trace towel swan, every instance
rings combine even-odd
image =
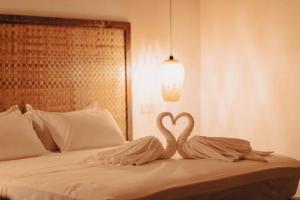
[[[185,159],[205,159],[209,158],[216,159],[229,162],[232,162],[244,159],[248,160],[252,160],[266,162],[268,161],[262,157],[272,154],[274,152],[268,152],[256,151],[252,150],[251,146],[249,142],[245,140],[232,138],[212,137],[206,137],[197,135],[192,137],[188,140],[194,126],[194,120],[192,116],[188,113],[184,112],[175,117],[175,121],[182,117],[186,117],[188,119],[189,123],[182,133],[178,138],[177,143],[177,150],[181,157]]]
[[[171,113],[161,113],[157,118],[156,122],[159,129],[163,135],[166,139],[167,143],[166,148],[164,148],[161,142],[156,137],[152,136],[147,136],[124,144],[120,147],[102,152],[98,152],[96,156],[89,157],[84,160],[83,164],[98,164],[121,165],[121,166],[128,165],[140,165],[148,163],[155,160],[163,159],[167,159],[173,156],[176,152],[176,139],[169,130],[164,127],[162,121],[164,117],[168,117],[172,120],[173,124],[175,123],[172,117]]]

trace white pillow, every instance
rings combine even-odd
[[[78,111],[64,113],[52,112],[46,112],[35,110],[33,110],[34,115],[38,116],[50,133],[55,142],[61,151],[68,151],[84,149],[99,148],[112,146],[122,144],[125,142],[121,134],[121,132],[116,122],[110,112],[106,110],[94,109],[85,109]]]
[[[50,133],[49,129],[45,124],[43,118],[38,110],[34,110],[32,106],[30,104],[26,104],[27,113],[30,114],[32,119],[33,127],[37,135],[46,149],[50,151],[55,152],[59,151],[59,148],[53,139],[53,138]],[[83,110],[101,110],[103,109],[99,106],[98,102],[94,102],[90,104]]]
[[[14,105],[6,111],[2,112],[0,112],[0,117],[3,116],[7,115],[8,114],[13,113],[21,115],[22,114],[20,109],[19,109],[18,105]]]
[[[48,128],[45,124],[42,118],[42,117],[39,116],[39,112],[35,110],[33,110],[32,106],[28,104],[26,104],[27,113],[26,114],[30,115],[32,120],[32,123],[34,130],[39,138],[46,149],[50,151],[55,152],[59,151],[59,149],[52,137]]]
[[[0,161],[4,161],[9,160],[25,158],[30,157],[39,156],[47,153],[46,149],[45,149],[33,130],[31,119],[28,115],[21,115],[21,113],[15,106],[9,110],[0,114]]]

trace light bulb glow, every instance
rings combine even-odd
[[[184,81],[184,69],[183,65],[176,60],[172,59],[171,59],[164,61],[164,62],[161,67],[161,81],[162,91],[163,97],[165,101],[178,101],[180,98],[182,93],[182,89]]]

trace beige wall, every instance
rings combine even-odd
[[[132,25],[132,53],[133,75],[133,109],[134,137],[136,138],[148,134],[160,136],[155,124],[155,119],[158,113],[162,111],[169,110],[176,112],[183,111],[190,111],[198,120],[199,114],[199,103],[199,93],[192,87],[198,84],[198,80],[196,74],[199,74],[199,27],[199,0],[174,0],[174,41],[175,55],[186,67],[187,72],[186,77],[185,92],[181,101],[173,105],[166,104],[162,101],[157,76],[160,63],[169,56],[169,48],[168,44],[169,38],[169,23],[168,18],[169,0],[21,0],[0,0],[0,13],[45,16],[66,17],[100,19],[129,21]],[[153,104],[154,108],[153,113],[149,114],[141,114],[141,104]]]
[[[245,138],[251,141],[255,148],[263,150],[274,150],[278,153],[285,154],[300,159],[300,36],[300,0],[295,0],[201,0],[200,15],[201,77],[200,75],[201,129],[202,134]]]

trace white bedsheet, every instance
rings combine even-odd
[[[282,177],[296,176],[300,176],[300,162],[283,156],[274,156],[266,157],[269,161],[268,163],[249,161],[243,161],[232,163],[210,160],[184,160],[177,158],[171,160],[157,161],[141,166],[128,166],[124,167],[110,166],[97,166],[89,167],[78,164],[85,157],[95,154],[98,150],[86,150],[82,151],[72,152],[61,154],[52,154],[47,156],[11,161],[0,162],[0,196],[7,196],[14,200],[35,200],[39,199],[48,200],[67,200],[71,199],[78,200],[126,199],[135,199],[145,197],[154,193],[175,187],[180,187],[186,185],[191,185],[191,187],[197,187],[197,194],[213,191],[217,191],[240,185],[252,183],[258,181],[274,179]]]

